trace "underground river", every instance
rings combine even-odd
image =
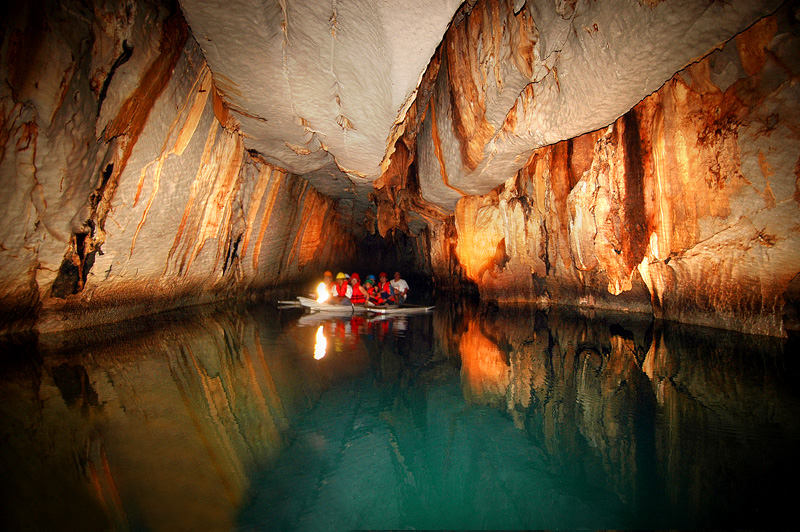
[[[7,530],[275,530],[617,528],[769,528],[787,525],[799,496],[800,373],[792,341],[658,322],[646,317],[440,303],[431,314],[383,318],[321,316],[264,305],[203,307],[68,333],[0,339],[0,475],[0,528]]]

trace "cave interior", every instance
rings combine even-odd
[[[800,328],[800,40],[800,2],[771,0],[466,0],[378,2],[367,0],[238,0],[221,3],[198,0],[47,0],[4,6],[0,24],[0,182],[3,188],[0,242],[0,328],[4,332],[34,329],[41,332],[78,328],[196,304],[301,289],[319,280],[322,270],[371,272],[400,270],[420,292],[506,304],[528,303],[644,313],[660,319],[780,337]]]

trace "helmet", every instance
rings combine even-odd
[[[360,277],[358,273],[354,273],[351,275],[351,279],[356,279],[360,281]]]
[[[366,281],[372,281],[373,283],[377,280],[376,279],[374,275],[368,275],[366,279],[368,280]]]
[[[350,279],[350,275],[346,273],[345,274],[345,279],[349,280]]]
[[[329,271],[325,271],[323,275],[323,277],[333,277],[333,274]]]
[[[385,272],[381,272],[379,275],[379,277],[388,277],[386,273]]]
[[[338,280],[342,279],[346,279],[346,277],[344,273],[343,272],[339,272],[336,276],[337,281]]]

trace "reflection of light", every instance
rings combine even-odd
[[[324,326],[320,325],[317,331],[316,336],[316,342],[314,354],[314,358],[318,360],[323,358],[326,353],[327,341],[324,335]]]
[[[321,282],[318,286],[317,291],[318,295],[317,302],[322,303],[326,301],[330,297],[330,293],[327,288],[324,282]]]

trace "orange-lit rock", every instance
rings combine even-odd
[[[742,2],[681,5],[664,2],[572,2],[487,0],[466,3],[456,15],[443,41],[444,59],[436,86],[442,97],[435,96],[437,123],[422,131],[418,151],[429,153],[436,144],[442,144],[441,157],[421,159],[420,170],[423,196],[449,208],[456,199],[449,188],[471,195],[485,194],[514,176],[533,150],[607,126],[659,87],[677,71],[699,59],[778,7],[779,2]],[[439,177],[440,171],[447,173],[445,188]],[[443,141],[450,131],[457,142]]]
[[[265,5],[251,0],[220,6],[188,0],[176,5],[135,1],[128,7],[47,0],[40,8],[20,4],[3,16],[0,49],[0,183],[4,188],[0,241],[0,328],[37,326],[43,330],[80,326],[296,282],[357,256],[357,238],[369,232],[392,238],[402,231],[419,253],[408,262],[433,275],[439,287],[463,290],[478,287],[484,299],[566,304],[651,312],[658,317],[782,336],[784,309],[797,308],[798,212],[798,118],[795,112],[798,38],[793,10],[776,0],[712,2],[571,2],[494,0],[403,3],[335,2],[329,6],[303,0]],[[230,20],[246,21],[231,31]]]

